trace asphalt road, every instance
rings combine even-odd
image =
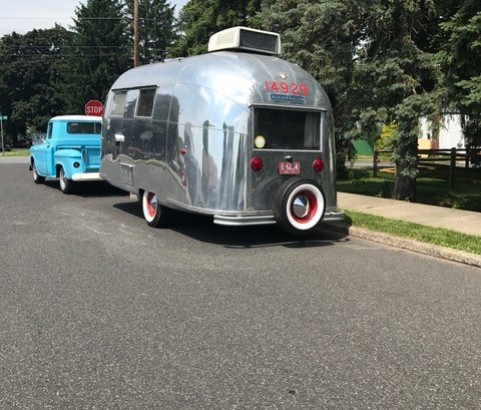
[[[151,229],[142,220],[139,204],[104,183],[83,185],[77,195],[62,195],[55,181],[35,186],[25,164],[0,164],[0,409],[428,409],[481,409],[481,270],[438,260],[350,238],[337,238],[321,232],[300,240],[286,235],[274,227],[238,228],[219,227],[202,218],[187,218],[170,229]]]

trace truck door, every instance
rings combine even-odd
[[[37,170],[41,175],[50,176],[54,174],[53,169],[53,150],[52,143],[53,127],[53,123],[49,121],[45,143],[37,146],[36,154],[35,163]]]

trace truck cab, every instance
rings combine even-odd
[[[69,116],[58,116],[51,118],[48,124],[46,138],[38,144],[33,145],[30,149],[30,169],[35,183],[43,183],[46,178],[59,179],[60,188],[64,194],[72,193],[75,182],[86,181],[100,181],[99,170],[100,164],[101,132],[102,118],[95,116],[73,115]]]

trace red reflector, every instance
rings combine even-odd
[[[324,163],[322,159],[318,158],[314,160],[312,165],[315,172],[319,172],[323,171],[324,167]]]
[[[252,158],[250,163],[251,165],[252,170],[256,172],[260,171],[263,167],[263,160],[259,157],[256,157]]]

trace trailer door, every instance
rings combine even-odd
[[[125,110],[126,96],[127,92],[124,90],[115,90],[107,106],[107,119],[105,133],[104,149],[103,156],[110,155],[114,158],[117,158],[123,147],[123,142],[124,136],[122,130],[124,109]]]

